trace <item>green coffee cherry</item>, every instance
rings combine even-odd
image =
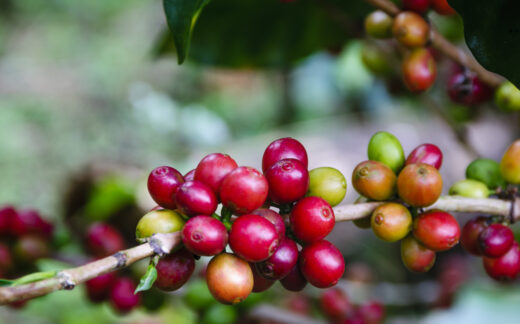
[[[391,74],[392,68],[389,62],[388,54],[384,52],[379,48],[371,44],[365,42],[362,46],[361,51],[361,58],[364,65],[370,72],[376,75],[385,76]]]
[[[398,139],[393,135],[387,132],[381,131],[373,135],[368,145],[368,156],[369,160],[378,161],[386,165],[397,174],[398,174],[404,165],[405,161],[404,151]]]
[[[328,202],[332,206],[336,206],[342,201],[345,196],[347,188],[347,183],[345,178],[339,170],[331,167],[322,167],[314,169],[309,172],[309,188],[306,196],[315,196],[320,197]]]
[[[177,211],[169,210],[163,209],[165,210],[155,210],[148,213],[143,216],[139,221],[136,228],[136,238],[138,239],[150,237],[154,234],[159,233],[170,233],[178,231],[182,229],[184,225],[185,221],[181,214]]]
[[[495,102],[498,107],[506,111],[520,111],[520,90],[514,85],[510,82],[506,81],[499,86],[495,93]]]
[[[165,303],[166,301],[166,297],[165,293],[162,292],[155,288],[153,288],[148,290],[140,292],[141,298],[141,303],[144,308],[149,311],[156,311],[162,307]]]
[[[390,38],[393,34],[392,35],[393,18],[384,12],[380,10],[376,10],[368,15],[365,20],[365,27],[366,33],[370,36],[374,38],[381,39]]]
[[[489,195],[489,190],[487,186],[482,182],[476,180],[470,179],[466,179],[458,181],[452,185],[449,191],[449,195],[456,195],[465,197],[470,198],[487,198]]]
[[[196,310],[202,310],[206,309],[211,305],[216,302],[209,290],[205,281],[203,280],[197,280],[188,283],[184,296],[184,300],[189,307]]]
[[[505,181],[502,176],[500,171],[500,167],[499,163],[491,159],[479,158],[470,163],[466,169],[466,178],[475,180],[483,182],[487,187],[491,189],[495,189],[498,187],[503,187],[506,185]]]
[[[204,324],[232,324],[236,322],[238,316],[237,311],[233,306],[226,305],[220,304],[213,304],[204,314],[201,323]]]

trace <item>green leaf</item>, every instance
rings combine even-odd
[[[152,262],[148,267],[146,272],[140,280],[139,284],[136,289],[134,293],[135,294],[136,294],[141,291],[145,291],[150,289],[153,285],[157,278],[157,271],[154,263]]]
[[[44,272],[40,272],[32,273],[14,280],[11,285],[16,286],[30,283],[47,279],[54,277],[57,273],[57,271],[46,271]]]
[[[518,87],[520,87],[520,64],[517,63],[520,56],[520,20],[518,16],[519,9],[518,2],[513,0],[496,0],[492,1],[486,0],[449,0],[450,5],[461,15],[464,25],[464,33],[466,43],[475,57],[482,66],[489,70],[502,75]]]
[[[14,280],[0,279],[0,287],[12,286],[14,282]]]
[[[163,0],[163,5],[169,27],[171,31],[177,52],[178,59],[178,63],[182,64],[188,54],[193,27],[201,10],[210,0]]]

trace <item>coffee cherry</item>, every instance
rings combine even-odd
[[[436,145],[427,143],[426,144],[422,144],[415,148],[408,156],[405,163],[406,165],[413,164],[418,164],[422,163],[430,165],[434,167],[439,170],[442,164],[443,155],[440,149]]]
[[[381,131],[374,134],[371,138],[368,145],[368,156],[369,160],[381,162],[390,168],[396,175],[401,170],[405,162],[405,158],[403,149],[399,141],[395,136],[387,132]]]
[[[155,202],[161,206],[168,209],[176,209],[174,198],[178,188],[184,181],[182,174],[172,167],[162,166],[152,170],[148,178],[148,191]]]
[[[196,169],[195,180],[202,182],[209,186],[213,191],[218,196],[219,189],[223,179],[232,171],[238,167],[237,163],[228,155],[219,153],[213,153],[204,157],[199,163]]]
[[[237,323],[238,316],[237,311],[234,307],[228,305],[216,304],[212,304],[204,313],[200,322],[200,324],[232,324]],[[284,0],[282,1],[288,1]]]
[[[254,285],[253,286],[252,292],[257,293],[262,292],[270,288],[276,281],[277,280],[268,279],[263,276],[259,271],[254,263],[250,263],[251,270],[253,274]]]
[[[343,324],[365,324],[365,323],[359,312],[356,312],[341,322],[339,323]]]
[[[470,163],[466,169],[465,175],[467,179],[471,179],[483,182],[488,188],[493,189],[500,187],[505,187],[506,183],[501,174],[500,169],[500,164],[494,160],[482,158],[479,158]]]
[[[195,261],[192,253],[185,249],[181,249],[159,259],[156,267],[157,271],[157,278],[154,284],[156,287],[164,291],[175,291],[184,285],[192,275],[195,267]]]
[[[298,259],[298,249],[296,243],[288,238],[286,238],[280,242],[276,250],[273,255],[266,260],[256,264],[256,267],[259,273],[264,277],[268,279],[274,280],[278,280],[284,278],[292,269],[297,263]]]
[[[508,182],[512,184],[520,184],[520,139],[514,142],[510,145],[506,151],[503,156],[500,164],[500,168],[503,178]]]
[[[93,224],[87,229],[86,236],[86,245],[89,252],[93,255],[97,257],[105,257],[113,254],[125,248],[125,243],[123,238],[120,232],[115,228],[108,224],[99,222]]]
[[[422,15],[423,14],[429,9],[431,0],[403,0],[402,5],[404,10],[413,11],[417,13]]]
[[[402,65],[402,72],[404,83],[411,92],[418,93],[426,91],[434,84],[437,73],[436,63],[431,53],[427,49],[421,48],[417,48],[410,52],[404,59]]]
[[[403,45],[410,48],[417,48],[425,46],[429,39],[430,28],[427,22],[417,13],[409,11],[405,11],[398,14],[394,19],[392,30],[394,37]]]
[[[228,234],[226,228],[223,223],[216,219],[208,216],[196,216],[187,221],[182,231],[182,240],[185,247],[194,254],[201,256],[210,256],[215,255],[223,251],[227,244],[228,238]]]
[[[406,207],[397,203],[385,203],[374,210],[374,211],[371,217],[371,226],[374,233],[377,236],[381,239],[390,242],[394,242],[402,239],[410,232],[412,224],[412,216]]]
[[[21,210],[13,214],[15,216],[10,219],[10,231],[13,236],[20,236],[28,234],[34,234],[42,236],[48,239],[52,237],[53,229],[53,225],[45,220],[41,217],[38,211],[30,209],[24,209],[26,210]]]
[[[369,14],[365,19],[364,25],[366,33],[370,36],[377,39],[384,39],[392,37],[392,32],[393,18],[384,12],[380,10],[376,10]]]
[[[151,312],[157,312],[166,304],[167,300],[167,296],[161,291],[155,288],[153,288],[148,290],[140,292],[141,298],[141,304],[146,311]]]
[[[481,232],[478,238],[478,246],[481,253],[483,255],[486,257],[490,257],[494,258],[499,257],[506,253],[511,247],[514,241],[514,234],[510,228],[501,224],[491,224]]]
[[[107,300],[110,294],[110,290],[113,284],[116,280],[117,276],[115,272],[110,272],[98,276],[89,280],[85,282],[86,290],[87,295],[90,301],[94,303],[98,303]]]
[[[248,214],[239,217],[233,224],[229,236],[229,243],[231,248],[237,255],[250,262],[258,262],[268,259],[274,252],[279,244],[278,235],[273,224],[266,219],[258,215]]]
[[[488,224],[488,217],[479,216],[472,219],[467,222],[462,229],[461,233],[460,242],[464,249],[469,253],[476,256],[480,256],[481,252],[479,246],[478,238],[482,231],[487,228]]]
[[[449,4],[447,0],[431,0],[431,3],[433,8],[438,14],[443,15],[451,15],[456,13],[456,12]]]
[[[498,107],[505,111],[520,111],[520,91],[515,85],[508,81],[506,81],[498,87],[495,93],[495,102]]]
[[[487,198],[489,195],[489,190],[487,186],[483,183],[479,181],[470,179],[463,179],[465,180],[460,180],[455,183],[450,187],[449,192],[450,195],[455,195],[470,198]]]
[[[352,184],[358,193],[372,200],[387,200],[395,195],[396,177],[392,170],[381,162],[373,161],[364,161],[357,165],[352,174]]]
[[[269,196],[270,200],[278,204],[285,204],[293,202],[303,197],[307,192],[309,185],[309,174],[305,166],[297,160],[293,159],[284,159],[277,162],[267,169],[265,176],[269,185]]]
[[[329,319],[334,320],[339,320],[344,318],[352,311],[353,307],[349,299],[345,293],[341,290],[337,288],[331,288],[333,289],[328,289],[321,293],[320,298],[320,305],[322,310]]]
[[[209,186],[199,181],[188,181],[179,186],[175,197],[175,201],[178,208],[185,214],[189,216],[202,215],[212,215],[216,209],[218,203],[215,195]]]
[[[286,230],[284,221],[282,217],[276,212],[272,210],[264,208],[259,208],[261,209],[257,209],[254,211],[250,213],[253,214],[261,216],[265,218],[273,224],[278,234],[278,238],[280,242],[281,241],[285,238],[285,234]]]
[[[449,96],[453,102],[467,106],[474,106],[490,100],[493,94],[492,89],[479,79],[474,73],[469,71],[466,68],[461,70],[457,71],[449,78],[447,86]]]
[[[195,179],[195,171],[197,170],[193,169],[191,170],[187,173],[184,176],[184,180],[185,182],[190,181],[194,181]]]
[[[246,214],[261,207],[264,203],[268,194],[268,183],[266,179],[261,173],[254,169],[249,167],[238,167],[228,174],[222,182],[219,194],[223,205],[231,210],[234,214]]]
[[[513,280],[517,277],[520,272],[520,250],[519,246],[517,242],[513,242],[513,244],[507,253],[497,258],[483,257],[483,263],[484,267],[488,275],[492,278],[499,281],[509,281]]]
[[[327,236],[333,229],[335,222],[335,216],[332,208],[324,199],[317,197],[306,197],[297,202],[290,214],[290,224],[294,234],[298,239],[306,243],[320,240]]]
[[[436,168],[426,164],[409,164],[402,170],[397,179],[397,191],[400,198],[406,203],[414,207],[425,207],[434,203],[440,196],[442,192],[442,179],[440,174]]]
[[[170,233],[174,232],[179,231],[184,227],[185,222],[181,214],[176,211],[168,210],[154,210],[144,215],[139,221],[136,228],[136,238],[139,239],[146,238],[158,233]]]
[[[0,278],[1,278],[13,268],[13,262],[12,258],[11,253],[8,246],[2,243],[0,243],[0,274],[1,274]]]
[[[17,217],[16,212],[16,211],[13,206],[4,206],[4,207],[0,209],[0,234],[1,236],[5,236],[11,234],[11,223],[14,218]]]
[[[318,288],[327,288],[335,285],[342,276],[345,270],[345,263],[343,257],[338,249],[331,243],[325,240],[321,240],[311,243],[303,248],[299,262],[302,273],[309,283]]]
[[[296,264],[291,270],[288,275],[286,275],[282,280],[281,278],[280,282],[284,288],[290,291],[294,292],[298,292],[304,289],[307,284],[307,281],[303,275],[300,268],[299,264]]]
[[[216,256],[209,262],[206,273],[206,278],[209,290],[216,300],[225,304],[236,304],[246,299],[253,289],[254,281],[252,270],[248,263],[242,259],[229,253],[223,253]]]
[[[436,257],[436,253],[433,251],[427,248],[413,237],[413,235],[410,235],[401,241],[401,257],[402,261],[406,268],[411,271],[418,272],[426,272],[434,265]]]
[[[13,248],[13,252],[17,260],[23,263],[29,264],[33,263],[39,259],[44,258],[50,255],[50,248],[47,241],[39,235],[29,234],[23,236],[19,238]]]
[[[205,281],[203,280],[197,279],[191,281],[186,285],[186,289],[183,298],[186,304],[192,309],[199,311],[206,309],[213,304],[215,300],[211,294]]]
[[[133,309],[138,306],[140,302],[140,298],[139,294],[134,294],[135,288],[136,290],[136,285],[132,279],[124,277],[120,277],[113,284],[110,291],[110,298],[111,304],[115,310],[119,313],[124,314],[129,312]]]
[[[428,248],[435,251],[443,251],[451,248],[458,243],[460,236],[460,230],[459,225],[454,217],[450,214],[446,212],[438,210],[432,210],[421,214],[415,218],[413,225],[413,233],[416,239],[418,240]]]
[[[392,74],[393,70],[388,57],[388,53],[383,50],[379,47],[373,44],[368,42],[363,42],[361,50],[361,58],[364,65],[371,73],[380,76],[387,76]]]
[[[276,140],[269,144],[265,151],[263,155],[262,162],[262,171],[265,173],[269,167],[270,167],[275,163],[283,159],[295,159],[300,161],[307,170],[308,164],[308,160],[307,153],[304,147],[300,142],[292,138],[288,137]]]
[[[329,203],[332,207],[338,205],[346,195],[347,185],[346,179],[340,171],[334,168],[328,167],[313,168],[309,173],[309,188],[306,196],[314,196],[322,198]]]
[[[385,315],[384,305],[377,301],[372,301],[362,305],[358,309],[358,311],[365,324],[378,324],[383,323]]]

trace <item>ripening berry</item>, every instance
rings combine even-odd
[[[432,250],[428,249],[411,235],[410,235],[401,241],[401,258],[403,263],[409,271],[418,272],[426,272],[434,265],[436,257],[436,253]]]
[[[411,92],[418,93],[426,91],[434,84],[437,73],[436,63],[431,53],[426,49],[422,48],[418,48],[411,51],[404,59],[402,65],[402,72],[404,83]]]
[[[392,30],[394,37],[402,44],[407,47],[414,48],[424,47],[429,40],[430,28],[428,23],[417,13],[409,11],[405,11],[398,14],[394,19]]]
[[[438,14],[443,15],[452,15],[456,13],[456,12],[449,4],[447,0],[431,0],[431,4],[433,8]]]
[[[373,161],[364,161],[357,165],[352,174],[352,184],[358,193],[372,200],[379,200],[381,201],[390,199],[391,197],[395,195],[396,183],[396,175],[392,170],[381,162]]]
[[[412,225],[412,217],[408,209],[401,204],[389,202],[391,203],[386,203],[376,208],[372,214],[371,219],[371,226],[374,233],[377,236],[381,239],[388,242],[394,242],[400,240],[406,236],[407,236],[411,229]]]
[[[442,193],[442,179],[440,174],[437,169],[427,164],[409,164],[402,170],[397,179],[397,191],[400,198],[406,203],[414,207],[425,207],[435,203]]]
[[[392,37],[392,32],[393,18],[391,17],[383,11],[377,10],[369,14],[365,19],[364,25],[366,33],[370,36],[377,39],[384,39]]]
[[[369,142],[367,151],[369,160],[381,162],[390,168],[394,173],[398,174],[403,167],[405,162],[405,157],[403,149],[398,139],[391,133],[383,131],[379,131],[372,136]]]
[[[520,91],[512,82],[506,81],[498,87],[495,93],[495,102],[498,107],[505,111],[520,111]]]
[[[500,168],[503,178],[508,182],[512,184],[520,184],[520,139],[514,142],[510,145],[506,151],[503,156],[500,164]]]
[[[313,168],[309,173],[309,177],[310,181],[307,196],[314,196],[319,197],[325,200],[333,207],[340,203],[346,195],[347,185],[346,179],[340,171],[334,168],[328,167]]]
[[[438,210],[431,210],[421,214],[414,219],[413,228],[413,236],[428,248],[437,251],[443,251],[451,248],[458,243],[460,236],[460,228],[456,219],[450,214],[446,212]]]
[[[471,179],[464,179],[458,181],[451,186],[449,190],[449,195],[455,195],[470,198],[487,198],[489,195],[489,190],[487,186],[483,183],[479,181]]]
[[[227,253],[223,253],[216,256],[209,262],[206,273],[206,279],[209,290],[215,299],[220,302],[226,304],[235,304],[245,300],[252,291],[254,284],[254,280],[253,273],[249,264],[244,260],[234,255]]]
[[[176,211],[164,209],[165,210],[154,210],[149,212],[142,217],[139,221],[136,228],[136,239],[146,238],[158,233],[170,233],[180,231],[183,227],[185,223],[184,219],[181,214]]]

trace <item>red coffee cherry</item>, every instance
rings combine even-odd
[[[39,259],[44,258],[49,256],[51,251],[48,242],[41,236],[32,234],[28,234],[23,236],[19,238],[13,248],[13,253],[18,261],[27,264],[31,264]]]
[[[290,217],[290,224],[295,236],[300,240],[307,243],[320,240],[327,236],[332,230],[335,224],[335,216],[332,208],[324,199],[317,197],[307,197],[298,201],[291,212]]]
[[[477,105],[490,100],[493,94],[493,90],[486,84],[479,79],[476,74],[466,69],[456,71],[449,79],[447,86],[448,94],[452,101],[461,105],[470,106]]]
[[[411,235],[410,235],[401,241],[401,258],[403,263],[409,271],[420,272],[425,272],[429,270],[434,265],[436,257],[436,253],[433,251],[427,248],[418,241]]]
[[[329,319],[334,320],[339,320],[344,318],[352,311],[353,307],[347,295],[341,290],[337,288],[331,288],[333,289],[328,289],[322,292],[320,298],[320,305],[322,310]]]
[[[429,40],[430,28],[427,22],[417,13],[409,11],[403,11],[394,18],[392,29],[394,36],[400,43],[409,48],[417,48],[424,47]]]
[[[125,243],[122,236],[119,231],[110,225],[105,223],[98,222],[93,224],[87,229],[86,236],[86,245],[88,250],[93,256],[98,257],[105,257],[114,254],[119,251],[125,249]]]
[[[153,200],[162,207],[168,209],[176,209],[174,198],[178,188],[184,181],[182,174],[172,167],[166,166],[161,166],[152,170],[148,178],[148,190]]]
[[[383,323],[385,316],[385,310],[384,305],[377,301],[372,301],[361,305],[358,309],[358,311],[362,319],[364,324],[378,324]]]
[[[511,247],[514,241],[514,234],[510,228],[501,224],[491,224],[481,232],[478,238],[479,249],[483,256],[495,258],[499,257],[506,253]]]
[[[435,60],[430,51],[424,48],[417,48],[410,52],[404,59],[402,65],[402,72],[404,83],[411,92],[418,93],[428,90],[435,82],[437,71]]]
[[[420,145],[413,150],[408,156],[406,160],[405,165],[414,164],[419,164],[424,163],[432,166],[439,170],[442,164],[443,156],[442,152],[437,146],[433,144],[426,143]]]
[[[225,304],[235,304],[245,300],[252,290],[254,285],[254,279],[252,270],[248,263],[242,259],[234,255],[227,253],[223,253],[216,256],[209,262],[206,273],[206,280],[210,291],[214,298],[218,301]]]
[[[383,163],[375,161],[364,161],[357,165],[352,174],[352,184],[358,193],[372,200],[387,200],[395,194],[396,177],[393,171]]]
[[[197,170],[193,169],[191,170],[187,173],[184,176],[184,180],[185,182],[190,181],[194,181],[195,179],[195,171]]]
[[[250,213],[253,214],[258,215],[263,217],[270,221],[275,227],[276,230],[278,234],[279,241],[281,241],[285,238],[285,234],[286,230],[284,221],[282,217],[276,212],[270,209],[262,208],[258,209]]]
[[[216,209],[218,203],[215,195],[209,186],[199,181],[188,181],[179,186],[175,198],[176,205],[183,213],[189,216],[202,215],[212,215]]]
[[[11,223],[14,218],[17,217],[16,212],[16,211],[13,206],[6,206],[0,209],[0,235],[4,236],[7,235],[11,234]]]
[[[213,153],[204,157],[199,163],[196,169],[195,174],[195,180],[200,181],[204,183],[210,187],[216,195],[218,195],[220,186],[224,178],[232,171],[238,167],[237,163],[230,156],[226,154],[218,153]]]
[[[284,288],[290,291],[297,292],[302,291],[307,284],[307,281],[303,275],[300,268],[299,264],[296,264],[291,270],[288,275],[286,275],[282,280],[281,278],[280,282]]]
[[[517,277],[520,272],[520,249],[518,243],[515,241],[507,253],[497,258],[484,257],[483,260],[484,267],[488,275],[492,278],[499,281],[509,281],[513,280]]]
[[[269,198],[274,202],[278,204],[284,204],[293,202],[305,196],[309,186],[309,174],[307,169],[300,161],[293,159],[284,159],[277,162],[267,169],[265,176],[269,185]]]
[[[437,169],[430,165],[426,164],[409,164],[402,170],[397,179],[397,189],[399,197],[406,203],[414,207],[425,207],[435,203],[442,193],[442,179],[440,174]]]
[[[277,162],[283,159],[295,159],[300,161],[303,165],[306,170],[308,167],[308,160],[307,153],[304,147],[300,142],[292,138],[288,137],[278,139],[269,144],[264,152],[262,160],[262,168],[263,172],[266,172],[268,168]]]
[[[256,209],[260,208],[264,203],[268,194],[268,183],[264,176],[261,173],[254,169],[249,167],[238,167],[228,174],[222,182],[220,190],[220,197],[222,204],[236,214],[246,214],[251,212]]]
[[[132,279],[124,277],[120,277],[113,284],[110,291],[110,298],[111,304],[115,310],[119,313],[124,314],[129,312],[140,304],[140,294],[134,294],[135,288],[136,290],[136,285]]]
[[[435,251],[443,251],[451,248],[458,243],[460,236],[460,230],[459,225],[455,218],[450,214],[446,212],[438,210],[432,210],[421,214],[415,218],[413,225],[413,233],[416,239],[418,240],[428,248]]]
[[[13,262],[11,253],[8,246],[2,243],[0,243],[0,274],[2,275],[0,278],[1,278],[11,270],[13,266]]]
[[[250,267],[253,274],[253,279],[254,283],[252,291],[253,292],[257,293],[262,292],[270,288],[276,281],[276,280],[267,279],[259,273],[254,263],[249,263]]]
[[[23,235],[30,234],[35,234],[39,235],[48,239],[52,237],[53,229],[53,225],[42,218],[38,211],[30,209],[24,209],[26,210],[21,210],[15,213],[13,218],[11,218],[10,223],[11,234],[18,237]]]
[[[480,256],[481,252],[479,246],[478,238],[482,231],[487,228],[488,224],[488,218],[483,216],[479,216],[472,219],[467,222],[462,229],[461,233],[460,242],[464,249],[469,253],[476,256]]]
[[[278,280],[284,278],[292,269],[297,264],[298,258],[298,249],[296,243],[288,238],[286,238],[280,242],[276,250],[273,255],[266,260],[259,263],[256,263],[256,267],[259,273],[264,277],[268,279],[274,280]]]
[[[154,284],[157,288],[166,291],[173,291],[178,289],[186,283],[193,273],[195,266],[195,261],[192,253],[185,249],[181,249],[159,259],[159,261],[156,267],[157,271],[157,278]]]
[[[422,15],[423,14],[429,9],[430,5],[430,0],[403,0],[402,5],[405,10],[413,11],[417,13]]]
[[[116,272],[110,272],[98,276],[85,282],[87,296],[90,301],[94,303],[98,303],[107,300],[109,297],[111,288],[117,278]]]
[[[210,256],[215,255],[223,251],[227,244],[228,238],[228,234],[226,228],[223,223],[216,219],[208,216],[196,216],[187,221],[182,231],[182,240],[186,248],[193,253],[200,256]]]
[[[456,12],[449,4],[447,0],[431,0],[433,9],[439,14],[442,15],[452,15],[456,13]]]
[[[229,243],[231,248],[237,255],[250,262],[259,262],[267,259],[274,253],[279,243],[278,238],[278,234],[273,224],[266,219],[258,215],[249,214],[241,216],[233,222],[229,237]]]
[[[318,288],[327,288],[335,285],[342,276],[345,270],[345,265],[343,257],[338,249],[331,243],[325,240],[321,240],[311,243],[303,248],[299,262],[302,273],[309,283]]]

